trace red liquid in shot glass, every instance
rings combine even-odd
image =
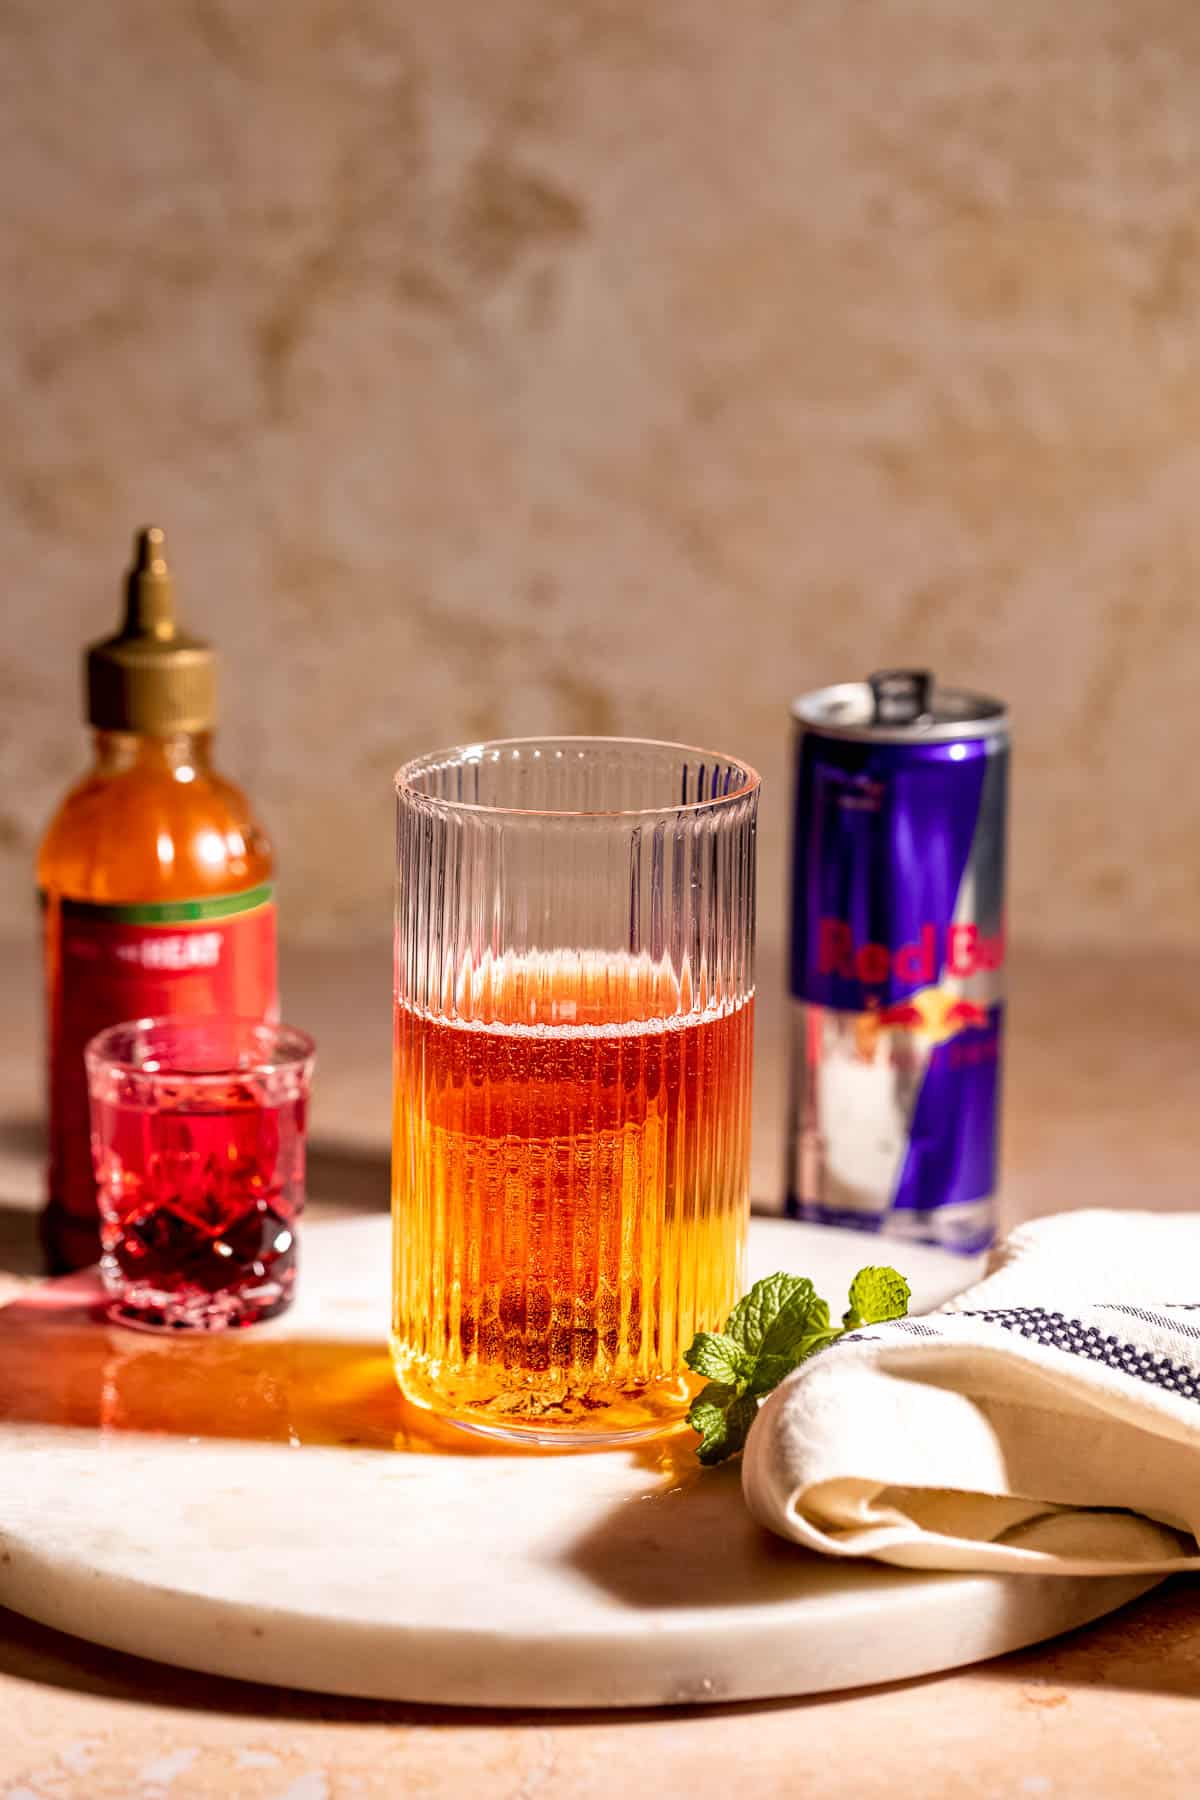
[[[133,1084],[115,1083],[108,1096],[93,1096],[93,1147],[102,1214],[102,1275],[118,1301],[113,1316],[154,1329],[242,1326],[273,1316],[289,1305],[297,1274],[296,1223],[305,1199],[305,1094],[273,1102],[234,1074],[226,1082],[190,1081],[184,1073],[163,1080],[151,1102],[139,1097]]]

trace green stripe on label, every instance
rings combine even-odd
[[[171,924],[222,919],[250,911],[269,902],[273,896],[273,884],[267,883],[243,892],[199,899],[137,904],[111,905],[66,899],[62,901],[63,917],[136,925]]]

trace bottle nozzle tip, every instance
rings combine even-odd
[[[139,530],[135,539],[135,573],[166,574],[166,533],[160,526],[152,525]]]
[[[132,636],[151,635],[160,639],[169,639],[175,635],[174,613],[171,575],[166,558],[166,535],[162,528],[151,525],[136,533],[134,563],[128,574],[125,634]]]

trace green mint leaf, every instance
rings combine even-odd
[[[687,1415],[687,1422],[699,1435],[702,1441],[697,1453],[704,1460],[706,1451],[723,1441],[726,1429],[726,1417],[729,1409],[737,1397],[735,1389],[728,1385],[710,1382],[693,1401]]]
[[[904,1317],[907,1313],[911,1292],[907,1282],[894,1268],[870,1266],[861,1269],[852,1282],[849,1294],[849,1307],[843,1321],[845,1328],[849,1329],[861,1324],[879,1323]]]
[[[728,1385],[709,1383],[694,1402],[688,1414],[688,1422],[702,1439],[696,1454],[704,1465],[717,1464],[743,1449],[747,1433],[757,1413],[757,1402],[750,1394],[738,1395]]]
[[[806,1278],[783,1277],[792,1284],[783,1295],[780,1304],[763,1337],[758,1353],[760,1358],[785,1353],[797,1346],[809,1327],[814,1316],[823,1306],[827,1323],[829,1310],[816,1294],[812,1282]]]
[[[783,1378],[830,1338],[831,1332],[828,1304],[815,1294],[810,1281],[791,1291],[764,1338],[751,1378],[749,1391],[759,1397],[772,1390]]]
[[[700,1437],[697,1458],[706,1465],[718,1463],[741,1451],[758,1410],[758,1402],[803,1361],[855,1326],[899,1318],[906,1315],[911,1292],[905,1279],[890,1267],[862,1268],[850,1286],[849,1305],[840,1327],[831,1323],[828,1304],[816,1294],[811,1280],[779,1272],[757,1282],[731,1312],[724,1333],[698,1332],[684,1358],[687,1367],[708,1381],[689,1409],[688,1422]]]
[[[731,1338],[722,1334],[702,1332],[696,1334],[684,1358],[685,1365],[698,1375],[714,1383],[728,1385],[740,1393],[753,1370],[753,1359]]]
[[[825,1310],[825,1325],[806,1335],[803,1341],[801,1360],[805,1360],[841,1336],[846,1328],[842,1325],[835,1325],[828,1322],[828,1308],[822,1303]]]
[[[789,1321],[798,1314],[802,1316],[815,1297],[812,1283],[807,1279],[779,1272],[758,1281],[733,1309],[725,1328],[727,1334],[752,1357],[758,1357],[776,1321],[784,1320],[784,1330],[790,1329]]]

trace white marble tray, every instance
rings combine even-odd
[[[504,1452],[430,1422],[399,1400],[386,1357],[387,1220],[369,1218],[309,1227],[303,1297],[286,1320],[227,1339],[165,1341],[108,1327],[88,1316],[96,1291],[87,1276],[47,1286],[0,1311],[0,1604],[88,1640],[202,1671],[343,1694],[479,1706],[607,1707],[725,1701],[809,1693],[924,1674],[1020,1646],[1097,1617],[1154,1584],[1144,1581],[927,1576],[820,1560],[759,1532],[743,1510],[736,1467],[700,1471],[687,1433],[637,1451],[560,1455]],[[873,1245],[858,1236],[764,1219],[752,1229],[753,1274],[781,1266],[812,1274],[834,1298]],[[970,1280],[974,1266],[936,1251],[895,1249],[925,1306]]]

